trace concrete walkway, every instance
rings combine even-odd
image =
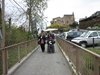
[[[55,45],[55,51],[57,51],[53,54],[49,54],[45,51],[46,52],[42,53],[40,48],[34,53],[28,58],[30,59],[26,59],[28,60],[24,62],[14,73],[14,74],[11,75],[72,75],[72,74],[66,61],[58,47],[56,43]]]

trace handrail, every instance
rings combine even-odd
[[[28,41],[22,42],[15,44],[8,46],[5,47],[0,49],[1,50],[9,48],[15,46],[23,44],[34,40],[30,40]]]

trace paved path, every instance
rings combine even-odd
[[[28,60],[23,63],[24,64],[20,66],[22,67],[17,68],[19,69],[15,71],[13,75],[72,75],[72,74],[65,59],[59,49],[57,45],[55,43],[55,48],[56,52],[53,54],[49,54],[46,52],[42,53],[40,48],[34,53],[32,54]]]

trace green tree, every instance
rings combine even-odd
[[[22,26],[18,27],[14,25],[12,25],[9,29],[9,25],[7,23],[6,25],[6,36],[5,34],[6,38],[5,37],[6,41],[6,46],[10,45],[21,42],[26,41],[32,39],[32,34],[25,30],[24,26],[23,28]]]
[[[51,24],[48,28],[57,28],[60,32],[67,31],[69,30],[69,26],[67,25],[63,25],[56,23]]]
[[[75,28],[79,25],[78,24],[77,22],[72,23],[74,24],[69,25],[70,27],[71,28]]]
[[[65,28],[65,26],[57,23],[53,23],[55,24],[51,24],[48,28],[59,28],[57,29],[61,28]]]
[[[28,8],[28,16],[29,14],[32,19],[30,19],[31,21],[31,25],[30,26],[32,33],[36,31],[32,31],[36,29],[33,27],[36,27],[37,22],[38,24],[38,25],[42,22],[44,18],[43,19],[44,15],[44,11],[47,7],[47,0],[25,0],[26,3]]]
[[[96,24],[94,24],[94,26],[100,29],[100,24],[98,23]]]

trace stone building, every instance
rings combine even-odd
[[[96,12],[89,17],[88,18],[80,19],[79,22],[79,28],[84,29],[88,28],[89,27],[93,27],[97,25],[100,25],[100,11],[98,11]]]
[[[53,21],[52,19],[51,24],[56,24],[54,23],[59,24],[63,25],[63,21],[61,17],[55,17],[57,18],[53,18]]]
[[[55,24],[54,23],[67,26],[73,24],[75,22],[74,13],[71,14],[73,15],[64,15],[63,17],[59,17],[53,18],[53,21],[52,19],[51,24]]]

